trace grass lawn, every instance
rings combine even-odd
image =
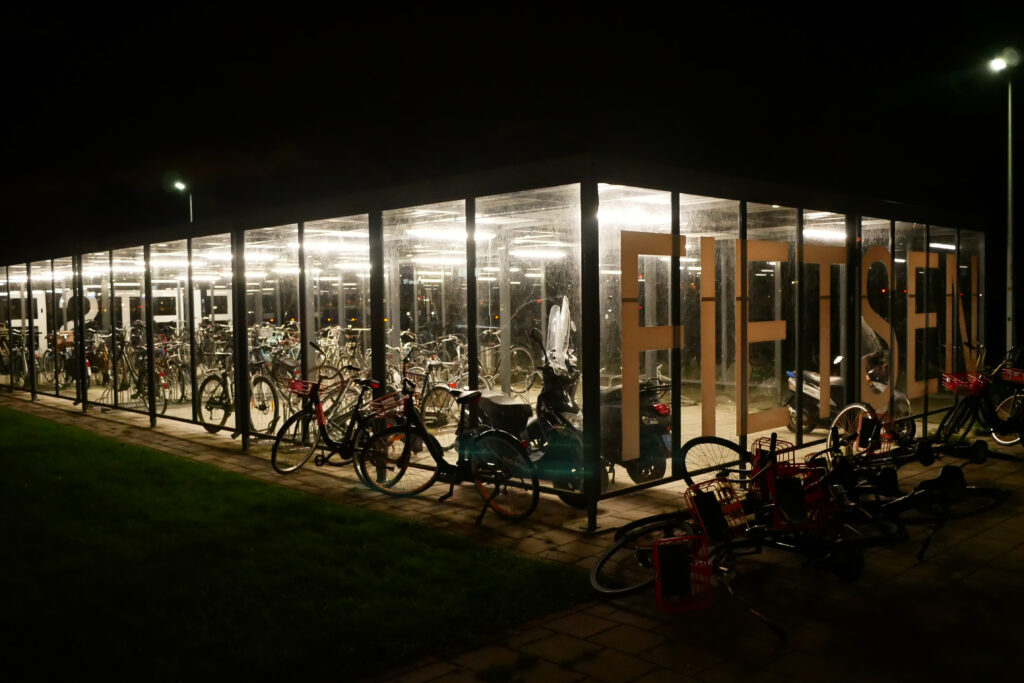
[[[4,530],[0,547],[0,613],[4,628],[0,645],[5,677],[46,679],[57,673],[160,680],[293,678],[301,674],[325,674],[333,680],[348,680],[387,670],[414,657],[452,647],[467,648],[516,623],[590,597],[585,574],[572,568],[531,561],[383,514],[357,509],[0,407],[0,515]]]

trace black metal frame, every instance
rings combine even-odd
[[[154,343],[154,325],[152,307],[152,290],[151,247],[147,243],[143,248],[145,268],[144,279],[144,308],[146,320],[146,337],[147,359],[146,365],[148,410],[151,428],[156,426],[156,387],[157,379],[155,370]]]
[[[681,401],[682,379],[682,315],[680,295],[681,285],[680,260],[682,256],[680,249],[681,221],[680,210],[680,193],[674,190],[670,195],[672,254],[670,265],[670,282],[671,294],[670,298],[671,324],[673,328],[673,347],[670,352],[671,364],[670,368],[672,388],[671,400],[672,416],[672,427],[671,448],[672,476],[677,477],[683,466],[681,454]]]
[[[186,242],[186,246],[188,262],[187,267],[187,291],[185,311],[187,315],[187,320],[189,339],[189,354],[191,395],[191,421],[198,423],[198,392],[197,359],[195,324],[196,313],[195,308],[195,293],[193,275],[193,247],[192,240],[190,236]]]
[[[384,323],[385,291],[384,284],[383,211],[375,207],[368,214],[370,259],[371,266],[370,279],[371,339],[371,370],[373,378],[386,378],[386,344]],[[383,395],[385,390],[383,386],[373,391],[376,398]]]
[[[37,384],[35,356],[36,349],[35,340],[35,303],[32,286],[32,262],[26,262],[26,281],[27,303],[25,307],[25,316],[28,322],[28,337],[26,341],[26,348],[29,370],[28,383],[32,400],[37,400]]]
[[[796,446],[803,446],[803,401],[804,360],[802,350],[802,344],[801,323],[805,316],[805,307],[811,305],[809,297],[805,302],[804,291],[806,287],[807,267],[804,261],[804,208],[797,208],[796,239],[797,276],[794,288],[794,296],[796,303],[794,314],[794,329],[796,333],[794,337],[795,369],[795,386],[794,405],[796,413],[795,423],[796,429],[795,434]],[[821,295],[821,278],[819,274],[819,298]],[[822,269],[831,266],[823,265]],[[819,354],[823,352],[819,348]]]
[[[235,431],[241,435],[241,450],[248,451],[250,444],[250,403],[248,373],[248,332],[246,323],[247,311],[246,303],[245,266],[244,256],[245,250],[245,231],[239,229],[231,231],[232,279],[232,324],[235,360],[234,365],[235,397]]]
[[[597,502],[601,495],[600,486],[600,470],[602,466],[600,392],[600,334],[581,334],[581,373],[584,414],[583,430],[584,478],[584,496],[587,501],[587,530],[592,531],[597,529]],[[599,197],[597,177],[591,171],[580,184],[581,225],[580,230],[581,254],[581,283],[594,283],[595,286],[582,286],[580,320],[596,321],[600,319],[600,298],[597,285],[600,277],[599,231],[598,218]]]
[[[479,389],[479,344],[476,331],[478,322],[477,280],[476,269],[476,203],[474,197],[467,197],[465,201],[467,276],[467,360],[469,364],[468,381],[470,389]]]

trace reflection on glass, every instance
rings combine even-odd
[[[109,406],[114,404],[114,377],[113,364],[115,345],[111,299],[112,284],[109,251],[82,255],[82,278],[84,298],[82,302],[85,331],[86,356],[91,374],[88,392],[89,401]]]
[[[150,246],[150,259],[152,294],[154,369],[158,381],[157,388],[163,394],[159,400],[168,405],[165,414],[184,419],[192,419],[191,401],[192,391],[188,323],[189,309],[187,240],[180,240],[175,242],[159,243]]]
[[[196,352],[195,365],[197,393],[193,400],[198,421],[210,431],[234,427],[234,350],[232,326],[232,259],[230,234],[221,234],[192,239],[193,287],[189,309],[193,319]]]
[[[969,347],[977,347],[982,341],[984,326],[984,311],[982,294],[984,258],[984,234],[976,231],[961,230],[954,318],[959,337],[960,348],[954,352],[954,371],[977,371],[978,351]],[[1021,367],[1020,361],[1015,359],[1016,366]]]
[[[29,344],[31,323],[30,318],[34,313],[28,294],[28,267],[24,264],[17,264],[8,267],[8,283],[10,294],[11,374],[12,387],[28,389],[31,384],[29,375],[31,367],[29,356],[31,349]]]
[[[790,393],[787,402],[789,431],[795,431],[797,420],[802,418],[804,439],[822,438],[838,413],[846,404],[842,370],[845,366],[847,330],[851,319],[851,301],[855,294],[847,291],[846,219],[844,215],[823,211],[805,210],[803,218],[804,264],[803,305],[800,312],[801,355],[803,368],[803,393],[799,419],[792,390],[796,387],[796,376],[786,378]],[[888,223],[883,230],[888,244]],[[854,321],[859,330],[864,324]],[[886,333],[885,347],[889,343]],[[795,366],[786,371],[795,371]]]
[[[55,332],[50,336],[54,352],[53,359],[57,393],[62,396],[76,397],[80,371],[76,347],[76,330],[79,301],[74,292],[75,273],[73,260],[70,256],[53,260],[53,291],[52,300],[53,310],[52,321]]]
[[[304,245],[306,276],[312,305],[313,325],[323,355],[317,358],[332,368],[358,367],[369,373],[370,363],[370,287],[369,224],[367,214],[306,223],[304,227]]]
[[[146,340],[144,286],[145,266],[144,251],[141,246],[113,251],[112,277],[113,281],[112,314],[115,336],[115,370],[117,389],[117,406],[149,412],[148,369],[148,354]],[[166,404],[158,399],[157,414]]]
[[[0,269],[0,384],[11,385],[11,345],[10,322],[10,295],[8,287],[7,267],[3,265]]]
[[[896,225],[896,242],[894,252],[895,296],[893,300],[895,337],[899,363],[896,388],[905,393],[910,401],[912,414],[917,415],[924,411],[924,329],[926,318],[923,299],[924,288],[925,240],[924,225],[898,221]]]
[[[745,360],[747,384],[739,387],[737,406],[739,432],[755,436],[767,435],[778,427],[785,427],[789,420],[789,411],[786,405],[788,381],[787,371],[795,368],[795,341],[796,337],[794,288],[797,272],[795,247],[797,211],[789,208],[750,203],[747,209],[746,283],[747,323],[745,331],[737,327],[740,368]],[[744,342],[747,347],[744,359]]]
[[[53,298],[52,265],[49,260],[32,262],[30,273],[34,313],[32,338],[35,346],[36,366],[36,389],[39,393],[56,394],[56,365],[53,332],[53,315],[54,311]]]
[[[290,382],[301,377],[299,320],[299,293],[298,226],[294,224],[269,228],[250,230],[245,232],[245,250],[246,314],[249,356],[250,432],[273,434],[282,420],[301,408],[301,398],[289,391]],[[312,245],[315,250],[321,244],[313,239]],[[334,371],[329,379],[336,379],[338,373]]]
[[[929,385],[929,411],[950,407],[955,400],[955,395],[941,385],[941,373],[953,371],[955,353],[959,346],[958,331],[955,326],[954,301],[957,279],[956,231],[931,225],[928,248],[931,266],[928,270],[928,310],[935,318],[935,330],[929,330],[927,356],[927,377],[936,379],[934,386]]]
[[[642,483],[665,477],[671,452],[671,348],[674,342],[671,324],[671,196],[668,192],[603,184],[599,186],[601,338],[601,378],[606,389],[601,396],[603,458],[626,471],[614,478],[617,483]]]
[[[700,435],[734,438],[738,435],[735,404],[731,397],[735,396],[736,326],[736,240],[739,234],[739,202],[692,195],[680,194],[680,229],[687,242],[679,264],[680,271],[683,336],[681,444]]]
[[[561,490],[560,496],[569,504],[582,505],[583,464],[580,365],[577,355],[583,331],[580,316],[580,189],[577,184],[480,198],[476,199],[477,307],[481,386],[494,386],[486,404],[490,414],[504,429],[528,439],[541,481]],[[526,421],[533,414],[537,419],[525,435]],[[607,487],[607,470],[602,466],[602,489]],[[545,367],[540,373],[529,370],[530,364]]]

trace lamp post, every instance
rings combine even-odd
[[[188,196],[189,210],[189,222],[193,224],[193,210],[192,195],[191,191],[185,183],[179,180],[174,182],[174,188],[181,192],[187,192]]]
[[[1013,347],[1015,338],[1013,323],[1013,271],[1012,267],[1013,259],[1013,155],[1012,132],[1012,78],[1008,71],[1007,78],[1007,229],[1007,261],[1006,272],[1007,294],[1006,303],[1007,317],[1006,324],[1006,351]],[[1001,54],[989,62],[989,68],[995,72],[1002,72],[1017,65],[1019,61],[1019,54],[1014,48],[1005,48]]]

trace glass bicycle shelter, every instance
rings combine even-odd
[[[557,306],[571,321],[568,344],[579,373],[572,397],[581,410],[568,418],[582,439],[583,489],[592,525],[601,499],[679,480],[681,444],[698,435],[714,435],[742,443],[772,432],[804,446],[824,438],[831,414],[859,400],[927,428],[928,419],[954,402],[939,380],[940,372],[975,370],[978,352],[969,345],[985,337],[985,237],[970,217],[947,215],[922,207],[870,201],[592,155],[584,155],[279,208],[266,225],[193,223],[123,236],[96,236],[82,254],[33,254],[46,257],[0,267],[0,384],[15,390],[79,401],[84,412],[100,407],[145,413],[151,421],[178,420],[205,424],[202,396],[219,387],[232,405],[212,427],[241,432],[240,449],[269,434],[300,406],[286,391],[291,378],[315,379],[322,365],[355,364],[372,376],[394,382],[404,357],[417,348],[437,361],[432,382],[496,391],[533,407],[541,390],[550,312]]]

